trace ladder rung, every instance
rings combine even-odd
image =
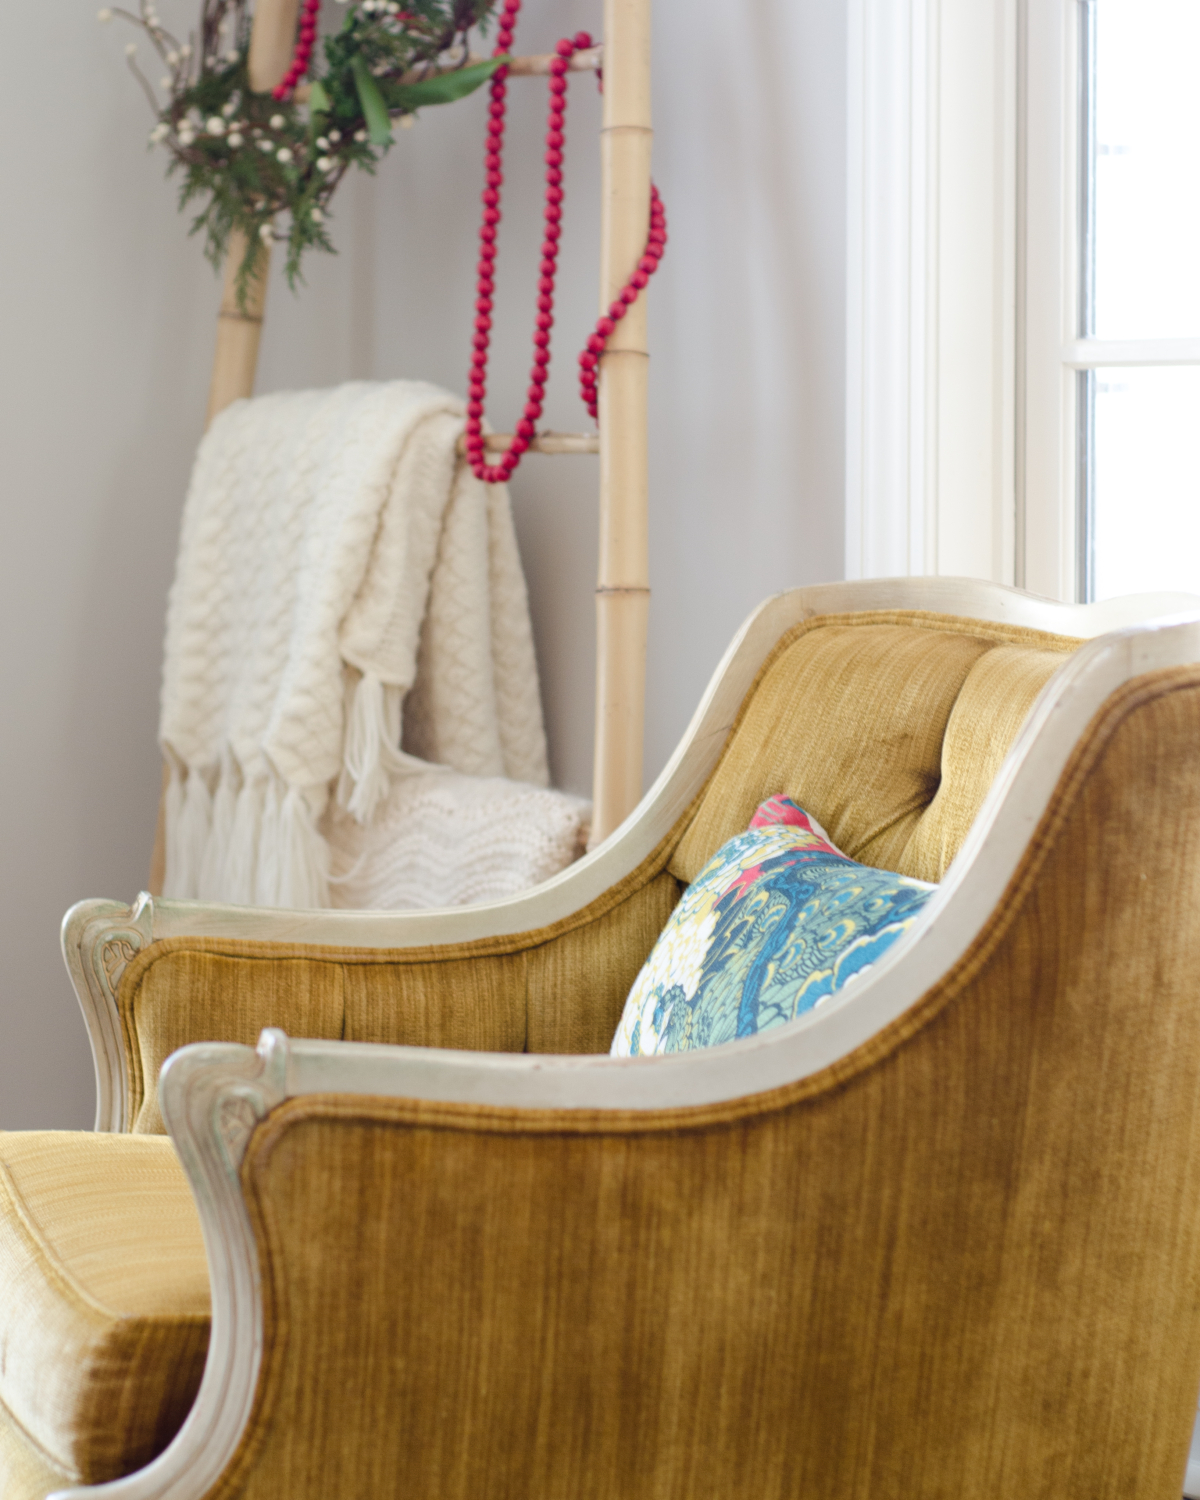
[[[509,76],[548,76],[555,54],[546,54],[514,57],[509,64]],[[568,64],[568,71],[590,72],[601,66],[603,57],[603,47],[597,46],[593,48],[574,52]],[[483,62],[485,58],[472,56],[470,62]]]
[[[516,77],[548,76],[555,53],[513,57],[509,65],[509,75]],[[574,53],[568,64],[568,71],[590,72],[602,65],[603,48],[599,46]],[[306,82],[295,89],[294,97],[299,103],[308,102],[310,88]],[[415,82],[421,77],[434,76],[429,74],[415,73],[400,81]],[[487,61],[486,57],[471,55],[467,64],[472,65]],[[457,69],[436,70],[441,73],[456,71]]]
[[[537,435],[531,440],[528,451],[553,455],[576,454],[597,454],[599,450],[599,436],[598,432],[586,433],[566,433],[544,432]],[[504,453],[511,444],[512,434],[493,433],[485,435],[485,453]],[[460,456],[465,455],[465,438],[461,436],[456,447]]]

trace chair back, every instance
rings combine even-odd
[[[767,659],[742,709],[728,745],[669,866],[678,879],[690,883],[724,841],[746,827],[758,803],[772,795],[787,794],[816,816],[842,851],[864,863],[939,882],[975,818],[992,781],[1038,694],[1079,640],[1046,632],[919,611],[875,612],[819,616],[786,632]]]

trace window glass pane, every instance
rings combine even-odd
[[[1093,493],[1095,597],[1099,599],[1135,592],[1175,589],[1200,593],[1200,367],[1137,368],[1099,368],[1094,375]]]
[[[1200,0],[1090,0],[1094,16],[1094,154],[1085,152],[1094,161],[1094,325],[1089,331],[1101,339],[1200,336],[1200,38]]]

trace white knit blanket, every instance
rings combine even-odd
[[[332,905],[343,908],[428,909],[500,900],[549,879],[584,854],[590,825],[590,803],[564,793],[503,779],[463,776],[449,770],[397,777],[371,825],[365,827],[333,802],[323,823],[332,851]]]
[[[360,824],[370,825],[397,775],[429,771],[430,760],[472,775],[547,784],[546,747],[526,594],[505,488],[480,484],[454,454],[465,414],[461,400],[421,382],[360,383],[325,391],[284,393],[236,403],[220,415],[200,445],[184,513],[177,572],[168,607],[160,738],[171,772],[166,801],[166,895],[252,904],[311,908],[330,905],[329,848],[319,824],[333,796]]]

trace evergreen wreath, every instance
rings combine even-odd
[[[352,164],[370,173],[392,143],[392,119],[408,125],[419,107],[456,101],[485,83],[506,58],[469,62],[468,31],[485,27],[497,0],[382,0],[351,0],[341,30],[324,40],[324,69],[312,79],[304,102],[287,86],[266,94],[250,91],[248,69],[251,17],[249,0],[202,0],[198,32],[181,41],[164,26],[153,0],[139,0],[138,12],[107,6],[98,13],[102,22],[119,16],[142,28],[165,69],[157,92],[137,62],[138,45],[130,41],[125,54],[158,119],[148,139],[171,153],[168,174],[182,173],[180,207],[203,200],[190,232],[204,232],[206,257],[218,268],[225,259],[232,230],[244,233],[246,249],[238,270],[238,299],[244,300],[261,243],[287,240],[287,279],[294,288],[305,251],[335,251],[327,229],[329,201]],[[283,214],[289,216],[286,231],[276,226]]]

